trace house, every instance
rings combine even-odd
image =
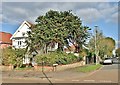
[[[12,47],[17,49],[21,48],[19,49],[23,49],[27,47],[27,46],[25,42],[27,37],[28,37],[27,32],[31,31],[30,27],[31,29],[33,25],[33,24],[27,21],[26,21],[22,22],[22,23],[12,36],[10,39],[11,41],[12,39]],[[32,63],[32,65],[36,64],[34,61],[34,55],[32,55],[38,53],[36,52],[37,53],[34,52],[30,55],[26,54],[25,57],[24,59],[23,57],[23,64],[27,64]],[[49,50],[47,51],[55,51],[58,47],[58,43],[55,43],[53,47],[52,48],[50,44],[47,49]]]
[[[12,40],[11,42],[10,38],[12,35],[12,34],[5,32],[0,32],[0,49],[6,48],[7,47],[12,46]]]
[[[32,30],[30,28],[34,25],[30,23],[31,22],[25,21],[23,22],[22,23],[19,27],[11,37],[10,40],[12,40],[12,47],[18,49],[23,49],[27,47],[26,43],[25,42],[26,38],[28,37],[27,32]],[[23,59],[23,64],[29,64],[31,61],[30,62],[31,58],[30,59],[29,55],[26,54],[24,58]]]
[[[33,24],[29,23],[31,22],[25,21],[24,21],[16,31],[12,36],[10,39],[12,40],[12,46],[15,48],[26,48],[25,38],[26,39],[28,37],[27,32],[32,30],[29,28],[32,27]]]
[[[32,31],[30,30],[34,28],[32,28],[34,24],[31,23],[27,21],[23,21],[25,22],[22,22],[18,29],[17,29],[10,39],[12,40],[12,44],[13,48],[20,49],[18,48],[24,49],[22,48],[26,48],[26,46],[27,46],[25,42],[27,37],[28,37],[27,32],[30,31]],[[68,43],[68,46],[64,46],[64,49],[63,50],[67,53],[73,53],[77,52],[76,48],[76,44],[75,43],[73,44],[74,43],[69,40],[71,39],[67,39]],[[31,65],[34,65],[35,64],[34,59],[34,55],[32,55],[38,53],[36,52],[31,53],[33,54],[31,55],[26,54],[24,59],[23,60],[23,64],[25,64],[34,63]],[[49,52],[54,51],[57,49],[58,49],[58,43],[57,42],[53,42],[49,44],[47,48],[48,53]]]

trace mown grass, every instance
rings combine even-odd
[[[15,70],[32,70],[34,68],[32,67],[20,67],[22,68],[18,67],[20,68],[15,68]]]
[[[91,72],[97,70],[101,67],[103,66],[100,64],[94,65],[96,64],[91,64],[93,65],[87,65],[79,67],[76,68],[76,71],[79,72],[84,72],[82,73]]]

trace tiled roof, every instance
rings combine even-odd
[[[12,35],[12,34],[5,32],[0,32],[0,42],[5,43],[12,43],[12,40],[11,42],[10,38]]]

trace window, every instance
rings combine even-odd
[[[19,42],[18,40],[18,44],[19,46]]]
[[[21,42],[20,40],[20,44],[21,46]]]
[[[18,41],[18,42],[19,47],[22,43],[22,41]]]

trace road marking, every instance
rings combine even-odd
[[[83,80],[86,82],[95,82],[95,80]]]
[[[113,81],[109,80],[100,80],[100,82],[107,83],[111,83]]]
[[[59,81],[63,81],[65,80],[59,79],[55,79],[54,80]]]
[[[80,80],[71,80],[77,82]]]

